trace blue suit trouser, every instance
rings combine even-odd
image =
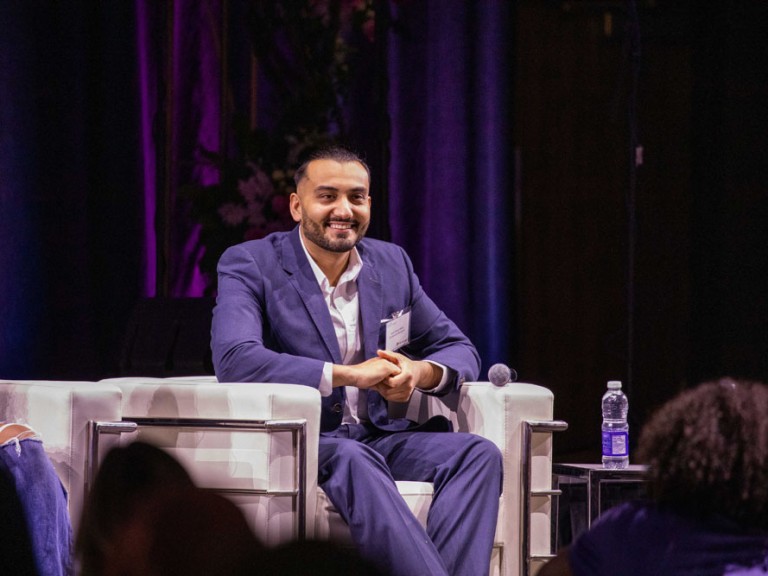
[[[352,538],[362,556],[388,575],[397,576],[437,575],[476,576],[487,575],[495,532],[502,481],[502,456],[496,445],[480,436],[464,433],[410,432],[406,431],[368,437],[358,440],[340,437],[321,437],[319,448],[319,484],[349,526]],[[433,483],[434,493],[425,531],[396,489],[395,480],[425,481]]]

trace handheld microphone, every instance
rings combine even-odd
[[[490,382],[496,386],[503,386],[508,383],[515,382],[518,376],[515,370],[502,363],[498,363],[491,366],[488,372],[488,378]]]

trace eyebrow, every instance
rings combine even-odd
[[[333,186],[325,185],[318,185],[314,190],[315,193],[319,192],[328,191],[338,192],[339,188]],[[368,188],[361,186],[349,188],[349,192],[363,192],[368,193]]]

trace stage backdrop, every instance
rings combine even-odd
[[[514,363],[515,323],[515,292],[513,279],[515,212],[511,115],[513,26],[511,2],[488,1],[470,2],[455,0],[442,2],[401,2],[394,5],[389,50],[389,108],[392,128],[390,179],[390,220],[393,240],[407,248],[427,291],[470,336],[481,352],[485,370],[494,362]]]
[[[93,378],[108,371],[129,310],[140,294],[142,267],[143,196],[138,176],[139,134],[135,8],[131,2],[103,4],[84,1],[60,2],[10,0],[0,3],[0,378]]]
[[[177,190],[188,181],[214,182],[217,174],[199,163],[198,149],[232,145],[223,127],[231,120],[220,113],[247,112],[254,88],[258,94],[256,122],[267,125],[275,105],[268,84],[251,75],[248,36],[237,26],[247,9],[247,1],[95,3],[73,0],[64,7],[46,2],[3,2],[0,6],[0,290],[0,378],[96,378],[114,373],[122,337],[132,305],[142,296],[199,296],[205,288],[198,268],[198,229]],[[350,137],[369,158],[376,172],[376,234],[405,246],[427,291],[477,344],[486,367],[497,361],[514,363],[513,182],[510,117],[512,22],[510,2],[448,0],[444,2],[376,2],[379,29],[369,55],[372,65],[356,74],[346,112]],[[227,38],[220,37],[222,18],[228,18]]]

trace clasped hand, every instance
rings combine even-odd
[[[440,371],[429,362],[413,360],[399,353],[379,350],[377,356],[355,365],[336,365],[334,369],[334,386],[352,385],[362,389],[372,389],[377,391],[387,400],[397,402],[408,402],[415,388],[427,389],[435,387],[440,379]]]
[[[399,353],[381,350],[377,351],[378,357],[396,366],[400,370],[392,373],[373,387],[387,400],[397,402],[408,402],[415,388],[427,388],[432,387],[431,378],[432,365],[422,361],[415,361]]]

